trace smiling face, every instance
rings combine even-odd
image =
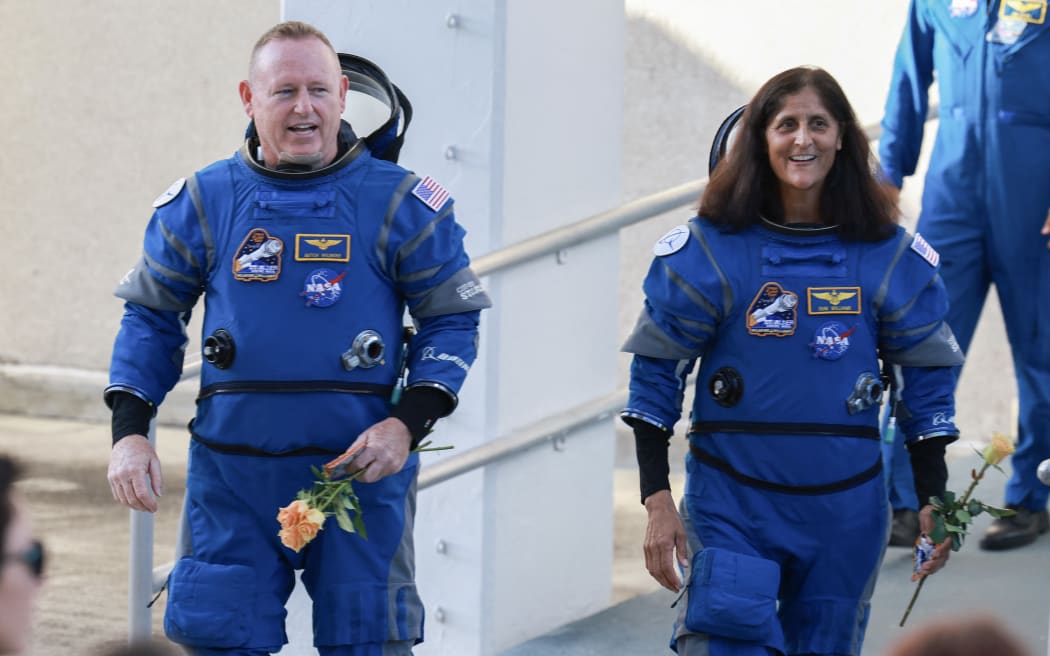
[[[814,208],[819,206],[820,193],[827,177],[834,164],[837,151],[842,148],[842,137],[839,124],[826,108],[815,90],[807,85],[797,93],[785,96],[782,107],[773,115],[765,130],[770,165],[780,184],[780,191],[788,220],[791,213],[788,208],[802,204]]]
[[[240,82],[240,94],[246,113],[254,120],[266,167],[275,168],[281,161],[316,168],[330,163],[338,152],[338,134],[348,86],[348,79],[342,75],[336,54],[318,38],[307,37],[292,39],[284,38],[271,41],[258,50],[253,60],[249,80]]]
[[[21,654],[27,646],[31,626],[33,606],[40,587],[40,581],[33,574],[27,565],[14,555],[25,551],[32,543],[32,530],[20,499],[17,495],[12,497],[14,511],[5,532],[3,548],[4,559],[0,566],[0,654]]]

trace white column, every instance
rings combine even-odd
[[[621,123],[624,16],[622,3],[605,0],[461,0],[453,3],[422,0],[283,1],[283,17],[312,23],[326,32],[338,50],[363,56],[377,63],[411,100],[415,113],[399,163],[440,181],[455,196],[457,220],[468,230],[467,248],[475,257],[620,204]],[[556,449],[546,445],[420,492],[416,536],[418,584],[427,608],[426,642],[414,651],[420,656],[490,654],[606,607],[611,588],[613,419],[572,435]],[[445,459],[616,389],[618,242],[611,236],[490,277],[484,280],[496,307],[484,312],[480,356],[462,392],[457,413],[438,424],[434,443],[455,445],[455,450],[425,456],[424,463]],[[308,645],[309,615],[298,607],[305,595],[297,590],[289,630],[295,644]]]

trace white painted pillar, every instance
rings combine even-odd
[[[606,0],[459,0],[453,3],[431,0],[283,0],[282,17],[309,22],[326,32],[338,50],[370,58],[407,94],[416,110],[399,163],[444,184],[456,199],[456,218],[468,231],[467,248],[475,257],[620,204],[624,17],[622,2]],[[489,655],[606,607],[611,589],[614,419],[604,423],[574,434],[557,449],[545,446],[421,491],[418,501],[416,540],[418,586],[426,606],[426,642],[414,651],[418,656]],[[482,314],[481,356],[468,378],[457,413],[437,425],[435,444],[453,444],[457,450],[425,455],[424,464],[444,459],[616,389],[618,241],[611,236],[489,277],[484,281],[496,305]],[[281,653],[309,653],[309,613],[299,589],[289,608],[291,645]]]

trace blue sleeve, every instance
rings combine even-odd
[[[621,416],[625,421],[642,420],[670,432],[681,414],[686,379],[731,305],[732,296],[724,274],[716,262],[697,221],[689,224],[689,239],[678,251],[654,258],[643,285],[646,300],[634,330],[621,349],[634,354],[630,372],[629,401]]]
[[[694,367],[696,360],[673,360],[635,355],[630,366],[629,399],[627,406],[621,411],[621,418],[629,424],[636,420],[641,420],[653,425],[667,433],[673,432],[674,425],[681,416],[687,377]]]
[[[959,432],[954,423],[954,394],[956,370],[964,361],[961,349],[945,320],[948,307],[947,292],[939,275],[938,256],[923,240],[905,234],[899,243],[898,258],[886,281],[887,294],[881,304],[880,354],[888,363],[900,365],[903,380],[902,409],[898,416],[899,424],[909,443],[935,436],[956,437]]]
[[[882,133],[879,143],[879,158],[885,176],[900,189],[904,177],[914,174],[920,153],[929,105],[928,95],[934,74],[933,59],[934,27],[925,12],[923,0],[912,0],[909,6],[907,20],[896,53],[891,81],[882,122]]]
[[[452,199],[447,200],[435,210],[411,192],[397,201],[388,235],[377,243],[378,259],[406,302],[408,310],[416,324],[417,332],[409,344],[407,388],[425,384],[444,390],[454,401],[477,354],[480,311],[491,306],[491,301],[473,271],[463,243],[466,231],[455,221]]]
[[[155,309],[127,301],[111,358],[109,384],[105,391],[106,395],[115,391],[123,391],[133,394],[155,407],[160,405],[169,391],[175,386],[181,376],[187,343],[186,326],[190,318],[190,313]]]
[[[105,394],[117,390],[130,392],[157,407],[180,378],[187,340],[186,327],[191,311],[202,291],[209,257],[205,232],[190,193],[180,186],[175,195],[156,208],[145,232],[142,257],[118,284],[115,295],[125,300],[125,310],[115,342],[110,365],[110,382]]]
[[[960,433],[954,422],[955,407],[954,402],[954,392],[956,380],[955,370],[950,367],[902,367],[901,371],[904,383],[902,394],[902,402],[905,409],[898,418],[898,423],[905,436],[908,443],[939,436],[948,436],[954,439]]]

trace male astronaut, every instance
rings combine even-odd
[[[964,352],[969,348],[990,284],[995,284],[1011,346],[1019,399],[1017,449],[1012,458],[1013,472],[1005,491],[1005,503],[1018,514],[994,521],[980,543],[983,549],[1002,550],[1029,544],[1050,528],[1047,511],[1050,489],[1037,481],[1037,465],[1050,456],[1050,302],[1050,251],[1041,235],[1050,234],[1050,185],[1046,184],[1050,163],[1050,35],[1047,0],[912,0],[898,49],[883,121],[878,155],[889,182],[899,190],[905,177],[916,172],[928,109],[928,90],[936,74],[940,100],[939,125],[927,173],[917,229],[941,255],[941,273],[951,301],[947,319]],[[897,480],[891,496],[915,500],[910,491]],[[987,384],[1007,384],[986,375]]]
[[[186,321],[200,294],[204,295],[203,368],[191,443],[185,502],[192,550],[176,563],[169,579],[165,627],[167,636],[198,654],[263,654],[278,651],[285,642],[285,607],[298,568],[314,607],[314,642],[322,655],[405,655],[422,639],[423,609],[415,588],[412,537],[418,456],[411,452],[437,419],[450,413],[476,353],[479,311],[490,305],[463,249],[464,230],[454,221],[451,198],[440,185],[373,156],[342,119],[348,85],[333,47],[320,31],[300,22],[277,24],[257,41],[239,96],[254,126],[241,150],[179,182],[158,199],[145,236],[143,256],[115,292],[127,302],[114,349],[106,399],[113,409],[114,441],[108,476],[115,500],[131,508],[155,512],[162,485],[160,462],[145,436],[150,416],[178,379],[182,364]],[[313,471],[349,448],[358,451],[353,466],[366,468],[353,486],[362,503],[367,539],[330,525],[298,553],[278,541],[277,511],[313,482]],[[399,385],[403,311],[407,308],[418,328],[407,355],[407,380]],[[392,404],[394,388],[404,386],[399,402]],[[422,358],[424,349],[446,357]]]

